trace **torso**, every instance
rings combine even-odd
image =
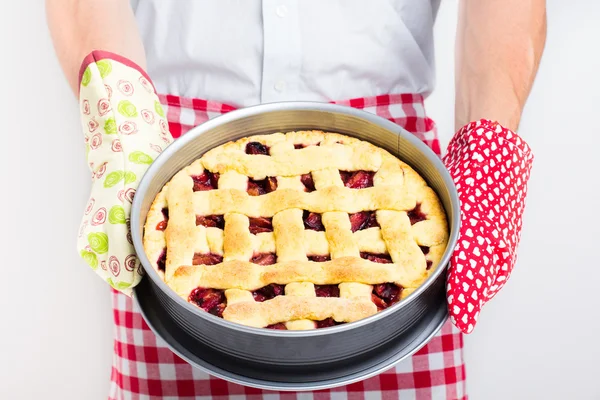
[[[297,100],[330,101],[395,93],[416,93],[427,96],[434,86],[433,26],[439,0],[334,1],[306,0],[244,0],[195,1],[189,0],[132,0],[147,54],[149,72],[160,93],[231,103],[239,107],[262,103]]]

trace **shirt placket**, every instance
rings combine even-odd
[[[261,103],[267,103],[281,101],[297,100],[301,61],[301,36],[297,1],[291,0],[262,0],[263,30],[263,62],[261,92]]]

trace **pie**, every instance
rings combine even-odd
[[[144,249],[152,265],[170,288],[187,301],[216,316],[251,327],[296,330],[321,328],[356,321],[375,314],[404,299],[423,283],[437,266],[447,246],[448,230],[446,215],[437,195],[415,170],[386,151],[367,142],[343,135],[318,131],[298,131],[248,137],[216,147],[176,174],[155,198],[147,217],[144,232]]]

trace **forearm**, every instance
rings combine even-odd
[[[145,69],[146,65],[145,55],[141,39],[131,7],[128,0],[46,0],[46,8],[48,23],[57,56],[68,82],[74,93],[78,93],[79,85],[79,71],[83,58],[93,50],[105,50],[120,54],[136,63]]]
[[[546,39],[546,19],[545,0],[462,0],[459,7],[459,17],[456,42],[456,69],[455,128],[458,129],[469,122],[483,118],[494,120],[512,130],[517,130],[523,109],[536,75]]]

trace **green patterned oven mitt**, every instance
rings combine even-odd
[[[85,136],[86,155],[93,181],[89,200],[80,227],[77,247],[81,256],[89,266],[115,289],[129,295],[142,278],[143,270],[135,253],[130,234],[129,218],[132,201],[140,180],[151,163],[173,140],[163,110],[152,82],[144,71],[130,60],[109,52],[95,51],[86,57],[81,67],[79,96],[82,126]]]

